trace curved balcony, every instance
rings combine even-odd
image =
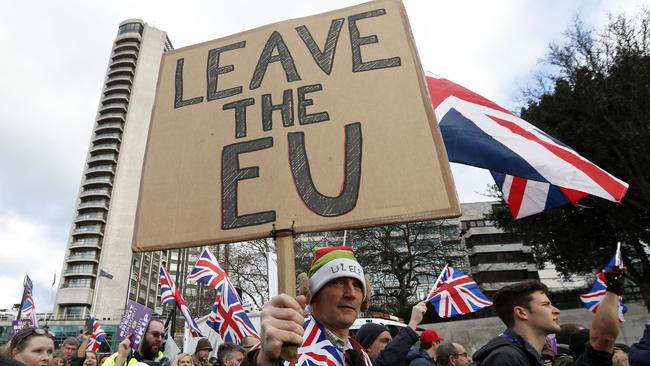
[[[72,249],[86,248],[101,249],[100,239],[99,238],[95,240],[87,240],[73,241],[70,246],[69,248]]]
[[[99,259],[97,255],[93,254],[92,256],[86,255],[72,254],[74,255],[68,255],[65,259],[65,261],[69,263],[90,262],[95,263],[99,263]]]
[[[126,113],[127,111],[127,106],[123,103],[111,103],[104,106],[103,106],[99,109],[99,113],[103,115],[103,114],[114,113]]]
[[[106,96],[118,93],[123,93],[129,95],[131,90],[130,86],[128,85],[119,84],[117,85],[111,86],[104,89],[104,95]]]
[[[136,60],[138,56],[138,52],[137,51],[129,50],[125,50],[118,52],[114,52],[111,58],[113,61],[123,59],[131,59]]]
[[[110,189],[104,188],[102,189],[93,189],[85,190],[81,192],[79,197],[81,198],[90,197],[104,197],[109,198],[111,193]]]
[[[94,178],[90,178],[86,179],[83,183],[83,187],[105,186],[112,186],[112,178],[108,177],[96,177]]]
[[[97,154],[99,155],[94,155],[89,158],[88,161],[89,164],[102,162],[103,163],[110,163],[114,164],[117,163],[118,155],[116,154]]]
[[[106,82],[106,86],[108,87],[116,85],[129,85],[129,87],[132,83],[132,77],[128,76],[117,76],[113,78],[109,78]]]
[[[96,134],[97,133],[102,132],[123,132],[123,123],[121,122],[108,122],[106,123],[102,123],[98,125],[95,129]]]
[[[132,67],[118,67],[109,69],[107,74],[109,78],[112,78],[118,76],[126,76],[133,77],[134,75],[134,71]]]
[[[125,50],[129,50],[138,51],[140,47],[140,42],[135,40],[125,40],[117,44],[116,44],[114,48],[114,52],[120,52]]]
[[[75,236],[80,235],[90,235],[88,234],[103,236],[103,229],[101,226],[97,225],[90,225],[88,226],[81,226],[75,229],[71,232],[71,235]]]
[[[125,114],[121,113],[110,113],[106,114],[100,115],[97,121],[99,124],[109,122],[125,122]]]
[[[118,132],[114,132],[116,133],[100,133],[95,135],[92,140],[94,142],[121,142],[122,133]]]
[[[84,214],[78,215],[75,219],[75,223],[92,222],[100,222],[105,223],[106,218],[105,214],[101,213],[86,213],[88,214]]]
[[[142,38],[140,34],[136,32],[129,32],[121,34],[120,34],[116,37],[115,44],[117,46],[123,43],[132,41],[134,40],[139,42],[143,39]]]
[[[102,144],[98,144],[91,147],[90,151],[91,153],[98,152],[119,152],[119,143],[106,143]]]
[[[63,272],[64,277],[75,276],[87,276],[96,277],[96,273],[93,271],[82,270],[72,269],[68,269]]]
[[[81,210],[81,209],[96,208],[104,209],[108,210],[108,201],[104,200],[100,200],[94,201],[95,200],[91,201],[88,201],[80,203],[77,208]]]
[[[106,96],[101,99],[102,106],[104,106],[108,105],[112,103],[128,103],[129,101],[129,93],[123,91],[120,91],[113,93]]]

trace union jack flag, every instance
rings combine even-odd
[[[212,253],[205,247],[187,279],[196,280],[196,282],[204,284],[216,289],[221,286],[227,277],[225,271],[220,267],[218,262]]]
[[[246,336],[252,336],[259,339],[258,333],[248,317],[241,304],[239,298],[230,281],[226,278],[219,289],[211,312],[206,322],[208,326],[214,329],[221,337],[224,342],[231,343],[239,343]]]
[[[430,95],[450,161],[483,168],[490,170],[506,201],[513,217],[517,219],[569,203],[575,204],[579,200],[591,194],[619,203],[627,191],[628,184],[616,178],[583,157],[569,147],[529,123],[489,100],[448,80],[427,74],[426,80]]]
[[[622,266],[622,263],[620,251],[620,244],[618,245],[615,256],[610,260],[606,266],[598,275],[590,291],[586,294],[580,295],[580,298],[586,308],[590,310],[591,312],[596,313],[600,304],[604,298],[606,293],[607,287],[605,279],[605,272],[614,266]],[[625,305],[621,296],[619,296],[619,319],[621,322],[625,321],[624,316],[628,309]]]
[[[434,286],[427,299],[434,307],[440,317],[445,318],[453,317],[470,313],[475,312],[492,304],[480,290],[476,282],[460,270],[447,266],[443,270],[439,280]]]
[[[298,349],[298,362],[296,363],[285,361],[283,365],[292,366],[318,366],[322,365],[333,366],[345,366],[344,354],[328,340],[324,327],[314,318],[310,316],[305,321],[303,326],[304,330],[303,341],[302,345]],[[366,366],[371,366],[372,364],[370,359],[366,353],[362,351]]]
[[[161,303],[170,305],[174,305],[178,307],[183,315],[193,337],[202,337],[202,335],[197,324],[190,313],[185,301],[179,290],[163,264],[160,264],[160,279]]]
[[[90,336],[87,347],[87,351],[97,352],[102,344],[106,339],[106,335],[105,331],[101,328],[100,323],[93,317],[93,330]]]
[[[34,327],[38,327],[38,320],[37,320],[35,304],[32,292],[33,290],[33,284],[30,278],[26,275],[24,279],[24,289],[22,303],[20,311],[20,317],[26,319],[30,319]]]

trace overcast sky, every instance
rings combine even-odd
[[[35,284],[35,299],[38,312],[51,311],[55,293],[50,287],[55,273],[59,276],[89,142],[111,48],[120,21],[130,18],[141,18],[150,25],[165,31],[176,48],[214,39],[270,23],[314,14],[360,3],[352,0],[258,1],[44,1],[27,1],[3,1],[0,10],[0,166],[0,309],[9,308],[20,300],[23,276],[28,273]],[[469,88],[509,109],[518,107],[522,88],[530,85],[550,42],[561,40],[562,34],[578,15],[589,25],[597,28],[606,22],[608,12],[637,12],[644,2],[640,0],[510,1],[404,1],[422,62],[425,69]],[[458,192],[462,203],[488,199],[480,194],[491,181],[488,173],[477,169],[453,167]]]

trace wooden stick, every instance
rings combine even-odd
[[[293,234],[291,230],[277,232],[276,236],[277,256],[278,283],[279,293],[284,293],[295,298],[296,294],[295,254],[294,247]],[[298,361],[297,350],[298,345],[286,343],[282,345],[281,355],[281,359],[296,363]]]

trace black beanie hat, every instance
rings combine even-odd
[[[575,360],[583,354],[586,348],[586,344],[589,340],[589,329],[582,329],[571,335],[570,340],[570,352],[572,356]]]
[[[355,338],[366,350],[370,346],[381,333],[388,330],[386,327],[380,324],[372,323],[365,323],[357,332]]]

